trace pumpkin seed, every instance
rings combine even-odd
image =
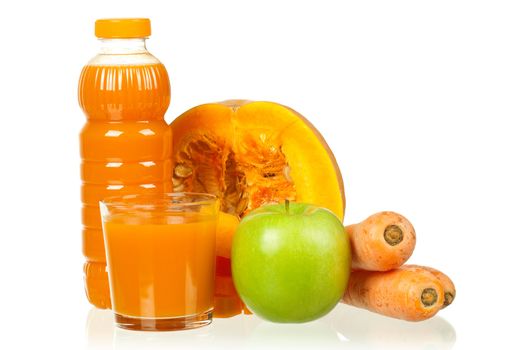
[[[193,171],[191,167],[188,166],[183,163],[180,163],[176,165],[174,169],[174,174],[179,177],[184,178],[185,178],[191,175]]]

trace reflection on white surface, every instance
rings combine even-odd
[[[114,328],[113,322],[114,318],[112,312],[108,310],[102,310],[94,308],[89,311],[86,323],[86,333],[87,349],[112,349]]]
[[[279,324],[262,321],[248,337],[247,348],[252,349],[279,349],[283,348],[288,349],[332,349],[342,347],[342,341],[335,330],[331,328],[331,325],[321,320],[311,322],[302,324]]]
[[[124,330],[114,326],[112,311],[93,309],[89,311],[86,327],[87,349],[110,349],[114,350],[131,349],[182,349],[186,348],[199,349],[269,349],[276,348],[287,349],[291,348],[316,349],[354,348],[381,349],[387,348],[439,350],[452,349],[456,339],[455,329],[446,321],[438,316],[424,322],[412,323],[388,318],[344,305],[338,305],[330,314],[316,321],[303,324],[276,324],[264,321],[254,316],[240,316],[228,319],[215,319],[211,325],[193,330],[173,332],[141,332]]]
[[[369,349],[381,349],[392,348],[409,349],[444,350],[452,348],[456,340],[456,333],[454,328],[445,320],[438,315],[428,320],[420,322],[408,322],[381,316],[370,312],[345,305],[340,305],[323,319],[330,323],[333,329],[337,331],[341,336],[347,339],[352,343],[366,347]]]

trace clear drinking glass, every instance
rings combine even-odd
[[[170,193],[168,194],[133,195],[105,198],[100,204],[107,261],[109,272],[111,301],[117,325],[122,328],[137,330],[173,330],[193,328],[209,324],[212,318],[214,290],[215,254],[215,237],[219,203],[214,195],[195,193]]]

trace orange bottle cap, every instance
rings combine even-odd
[[[149,18],[114,18],[112,19],[100,19],[95,22],[95,36],[99,38],[142,38],[150,36],[151,32],[151,26]]]

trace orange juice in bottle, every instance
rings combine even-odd
[[[167,72],[163,64],[146,50],[145,41],[151,32],[149,19],[136,18],[132,19],[107,19],[95,21],[95,34],[100,40],[100,51],[83,69],[80,76],[78,93],[79,103],[88,119],[80,134],[81,170],[81,185],[83,237],[83,252],[85,256],[84,275],[87,298],[95,306],[101,308],[111,308],[108,278],[99,207],[98,202],[106,197],[118,195],[168,192],[172,189],[171,180],[172,165],[171,160],[171,129],[163,119],[170,102],[170,85]]]

